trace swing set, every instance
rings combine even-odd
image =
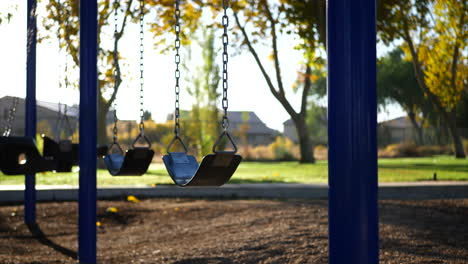
[[[180,115],[179,102],[180,86],[179,82],[180,76],[179,66],[181,58],[179,52],[181,42],[180,37],[181,23],[180,0],[175,0],[175,36],[175,62],[176,66],[175,75],[175,95],[174,136],[167,148],[167,154],[163,156],[163,161],[170,176],[176,185],[184,187],[189,186],[220,186],[228,182],[236,170],[242,159],[240,155],[236,155],[237,147],[228,130],[229,122],[227,113],[228,109],[228,55],[227,51],[228,43],[228,31],[229,19],[227,15],[227,2],[224,2],[222,19],[223,31],[222,39],[223,43],[222,102],[223,114],[221,123],[223,131],[212,147],[214,153],[205,156],[199,166],[196,158],[192,155],[188,155],[188,150],[180,135]],[[65,104],[63,115],[60,102],[56,127],[59,135],[56,140],[44,135],[42,137],[44,147],[42,157],[32,137],[14,137],[10,136],[19,98],[15,98],[7,120],[4,133],[0,140],[0,170],[7,175],[20,175],[47,171],[62,172],[71,172],[73,166],[79,165],[79,143],[74,143],[69,139],[60,138],[62,126],[66,128],[66,132],[73,135]],[[113,176],[140,176],[146,173],[153,159],[154,152],[151,148],[151,143],[145,134],[144,117],[144,1],[140,0],[139,25],[140,72],[139,79],[140,116],[139,133],[128,150],[124,151],[118,141],[118,120],[116,110],[118,105],[114,102],[114,114],[113,141],[107,146],[98,148],[97,155],[105,153],[104,162],[109,173]],[[114,41],[118,36],[118,1],[114,0]],[[225,150],[221,151],[217,149],[224,137],[233,147],[232,151]],[[180,143],[185,151],[182,152],[174,152],[170,150],[176,142]],[[114,68],[117,69],[118,59],[118,54],[116,50],[113,55]],[[114,88],[118,86],[118,72],[114,69]],[[65,87],[68,88],[68,78],[65,76]],[[66,63],[65,72],[68,68]]]
[[[328,73],[328,127],[329,149],[328,163],[329,187],[328,195],[329,251],[329,263],[375,264],[379,262],[377,156],[376,55],[376,0],[327,0],[326,4]],[[79,181],[78,258],[80,263],[97,264],[97,237],[96,222],[97,216],[96,157],[99,152],[108,156],[116,153],[108,148],[96,148],[97,129],[98,53],[97,43],[98,31],[98,1],[80,0],[80,66]],[[24,218],[26,225],[36,224],[36,209],[35,172],[58,169],[57,160],[40,154],[35,144],[36,128],[36,51],[37,35],[36,14],[37,0],[28,0],[26,94],[26,137],[10,136],[17,103],[13,103],[5,131],[0,138],[0,169],[5,175],[25,174]],[[216,150],[219,140],[214,143],[213,154],[206,156],[199,166],[194,157],[187,154],[187,149],[180,137],[180,123],[175,119],[174,138],[167,148],[167,153],[163,159],[170,175],[178,186],[219,185],[227,181],[240,162],[240,156],[236,155],[236,147],[227,130],[229,124],[225,111],[222,123],[224,130],[219,137],[231,141],[234,150],[230,152]],[[127,153],[116,151],[119,156],[110,167],[117,175],[126,169],[125,159],[133,160],[140,155],[128,154],[139,147],[135,144]],[[223,56],[223,109],[227,112],[227,53],[224,45]],[[226,17],[227,0],[222,0],[224,9],[223,26],[225,35],[228,22]],[[170,151],[174,142],[179,142],[185,151],[179,152]],[[178,75],[176,70],[176,116],[180,118],[178,111]],[[180,28],[180,9],[176,14],[176,35]],[[176,66],[180,60],[176,50]],[[223,44],[229,39],[223,35]],[[62,144],[62,150],[71,150]],[[139,136],[145,136],[142,128]],[[181,4],[176,0],[176,8]],[[180,47],[180,39],[175,45]],[[149,144],[143,147],[150,149]]]

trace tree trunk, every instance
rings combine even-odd
[[[462,141],[457,129],[456,120],[447,111],[442,105],[436,95],[434,95],[426,85],[424,79],[424,75],[421,64],[418,59],[418,55],[416,51],[413,43],[408,31],[406,31],[405,40],[409,46],[409,51],[410,49],[414,69],[416,78],[419,85],[422,90],[432,102],[436,109],[440,114],[443,121],[448,127],[450,131],[453,141],[455,152],[456,158],[465,159],[466,157],[463,146]]]
[[[409,111],[408,116],[413,126],[416,130],[417,134],[417,144],[422,145],[424,144],[423,136],[422,125],[419,125],[416,120],[416,116],[414,112],[410,112]]]
[[[455,153],[456,158],[461,159],[465,159],[466,157],[463,144],[461,138],[461,137],[457,128],[456,123],[455,113],[449,114],[447,113],[447,118],[448,127],[451,133],[454,147]]]
[[[300,153],[301,157],[300,159],[300,163],[314,163],[315,161],[313,150],[313,146],[312,141],[310,137],[310,134],[307,127],[304,116],[300,116],[294,120],[298,136],[300,149]]]

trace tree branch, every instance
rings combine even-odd
[[[65,49],[66,50],[68,50],[70,55],[71,55],[75,65],[79,66],[79,56],[78,47],[74,46],[70,36],[71,26],[72,28],[70,21],[71,17],[69,13],[68,8],[64,6],[65,5],[57,1],[57,19],[59,23],[59,29],[63,24],[63,37],[67,45]],[[60,33],[59,31],[57,36],[59,39],[61,38]],[[62,10],[64,10],[65,14],[65,15],[61,14]]]
[[[429,98],[438,110],[445,118],[448,122],[448,116],[446,111],[439,100],[436,95],[433,94],[427,86],[424,79],[424,74],[422,71],[422,67],[419,61],[418,53],[415,48],[413,41],[410,35],[407,27],[405,27],[404,32],[405,40],[408,44],[412,59],[413,63],[413,66],[418,84],[423,91]]]
[[[118,54],[118,48],[119,42],[121,39],[123,35],[127,22],[128,16],[130,15],[130,11],[133,0],[130,0],[127,5],[127,8],[124,14],[124,20],[123,18],[121,29],[117,33],[114,40],[114,48],[113,53],[115,65],[114,65],[116,73],[115,77],[114,88],[111,96],[109,100],[105,103],[107,108],[108,108],[112,105],[115,100],[120,86],[122,82],[121,73],[120,62]]]
[[[241,24],[239,20],[238,16],[236,12],[234,12],[234,16],[237,25],[241,31],[244,37],[246,43],[250,52],[253,56],[263,75],[273,96],[280,102],[288,113],[293,119],[298,117],[296,112],[290,104],[285,97],[284,93],[281,93],[276,90],[274,85],[272,82],[270,77],[266,71],[258,55],[251,42],[245,29]]]
[[[311,73],[311,68],[309,63],[307,63],[306,68],[306,72],[304,78],[304,85],[302,93],[300,115],[304,114],[307,110],[307,99],[309,92],[311,88],[311,77],[310,79]]]
[[[276,23],[270,10],[267,1],[262,1],[264,5],[265,11],[266,9],[267,18],[270,22],[271,23],[272,43],[273,50],[274,60],[276,75],[279,91],[281,94],[285,95],[284,87],[282,81],[281,70],[278,55],[277,39],[276,30]]]
[[[453,89],[456,90],[456,82],[458,69],[459,51],[460,47],[459,44],[459,40],[456,35],[455,38],[455,45],[454,50],[452,63],[451,70],[452,77],[451,80],[451,84]],[[462,28],[462,32],[463,32],[465,12],[462,12],[462,14],[460,18],[460,24]],[[461,35],[462,39],[463,37],[463,33]],[[464,88],[468,89],[466,86]],[[460,41],[464,41],[463,39]]]

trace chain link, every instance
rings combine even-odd
[[[61,131],[62,113],[62,103],[59,101],[58,105],[57,118],[55,126],[55,132],[54,130],[55,135],[55,139],[59,140],[60,138]]]
[[[179,100],[180,88],[179,84],[180,74],[179,66],[180,62],[180,56],[179,51],[181,43],[180,38],[180,33],[181,29],[180,24],[180,0],[176,0],[175,3],[175,35],[176,33],[175,48],[176,52],[175,57],[175,62],[176,66],[175,75],[176,82],[175,87],[175,108],[174,119],[175,125],[174,132],[177,137],[180,133],[180,105]]]
[[[224,12],[222,18],[223,33],[222,38],[223,49],[222,58],[223,63],[222,78],[222,86],[223,90],[222,95],[222,101],[223,115],[221,124],[225,132],[229,128],[228,111],[228,99],[227,95],[228,89],[228,55],[227,50],[229,42],[228,41],[228,34],[229,18],[227,15],[227,10],[229,6],[229,0],[222,0],[223,8]]]
[[[19,98],[18,97],[14,97],[12,106],[9,111],[3,134],[3,136],[8,137],[11,133],[13,126],[13,125],[15,118],[17,107],[19,102]]]
[[[114,117],[113,138],[113,144],[118,144],[117,140],[118,138],[118,128],[117,107],[117,101],[115,98],[113,105],[114,110],[114,114],[113,119]],[[118,13],[119,5],[118,0],[114,0],[114,41],[117,41],[118,33]],[[118,74],[117,70],[118,58],[118,53],[116,49],[114,49],[113,55],[114,69],[113,73],[114,81],[114,89],[116,89],[118,84]]]
[[[140,93],[139,97],[140,101],[140,122],[139,126],[141,135],[144,135],[144,102],[143,98],[144,94],[144,0],[140,0]]]

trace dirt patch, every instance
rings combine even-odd
[[[98,229],[98,263],[171,263],[175,264],[196,263],[204,264],[231,263],[328,263],[327,201],[222,200],[159,199],[142,201],[138,203],[119,201],[99,201],[98,206],[98,219],[101,225]],[[468,263],[468,200],[440,200],[436,201],[384,201],[380,203],[381,263]],[[39,226],[44,235],[35,232],[37,237],[33,237],[30,231],[22,222],[23,206],[0,206],[0,263],[75,263],[77,244],[77,202],[39,204],[37,209]]]

